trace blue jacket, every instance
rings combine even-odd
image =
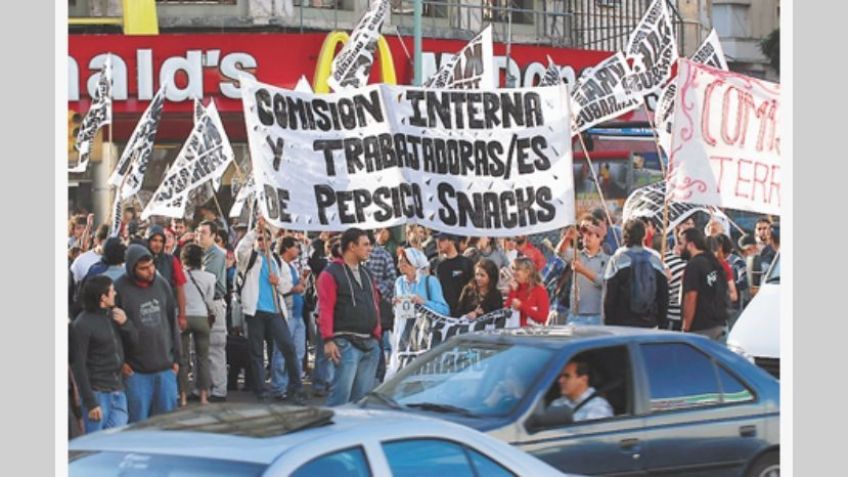
[[[429,275],[419,275],[414,283],[408,282],[406,276],[402,276],[398,277],[395,283],[395,297],[399,297],[407,295],[417,295],[425,300],[424,306],[437,313],[448,316],[450,315],[450,309],[443,295],[441,284],[437,278]]]

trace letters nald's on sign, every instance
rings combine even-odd
[[[780,85],[699,64],[682,58],[678,67],[677,91],[669,168],[669,196],[671,200],[779,215],[781,200],[781,160],[779,130]]]
[[[278,88],[243,78],[243,99],[248,138],[261,213],[277,227],[311,231],[340,230],[353,226],[369,229],[413,222],[447,232],[473,236],[507,236],[550,231],[574,222],[574,206],[569,101],[565,85],[520,89],[481,91],[436,90],[392,85],[374,85],[352,91],[319,96]]]

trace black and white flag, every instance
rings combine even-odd
[[[485,90],[496,89],[495,80],[491,26],[487,26],[483,31],[474,38],[459,52],[448,61],[444,61],[438,72],[424,83],[422,87],[437,89],[464,89]]]
[[[165,86],[163,85],[151,101],[149,106],[140,119],[129,140],[109,181],[110,184],[120,188],[119,195],[122,200],[126,200],[141,189],[144,175],[153,152],[153,147],[165,100]]]
[[[230,211],[229,216],[231,218],[237,218],[242,215],[245,205],[254,197],[255,191],[255,181],[252,175],[251,175],[243,186],[239,190]]]
[[[509,328],[516,328],[520,326],[519,313],[509,308],[505,308],[488,313],[473,320],[465,318],[454,318],[439,314],[421,305],[414,305],[414,317],[396,319],[392,339],[392,351],[387,370],[386,377],[390,376],[409,364],[414,358],[452,337],[456,335],[472,332]]]
[[[666,181],[660,181],[634,190],[626,200],[623,209],[623,223],[632,218],[641,218],[652,222],[656,230],[663,231],[664,208],[666,192]],[[718,207],[669,201],[668,224],[668,230],[672,231],[678,225],[697,212],[703,212],[724,221],[726,215]],[[729,229],[725,222],[725,231]]]
[[[641,104],[641,95],[634,94],[625,87],[625,79],[632,73],[623,54],[619,52],[603,61],[594,67],[585,71],[581,76],[571,94],[571,105],[573,121],[572,126],[572,135],[577,134],[605,121],[615,118],[623,114],[638,108]]]
[[[154,215],[169,217],[183,217],[184,210],[189,200],[189,193],[202,186],[209,181],[221,176],[233,160],[234,155],[213,101],[195,126],[172,166],[142,213],[142,220]]]
[[[677,89],[677,81],[671,81],[664,88],[657,104],[654,116],[654,123],[656,130],[659,144],[668,156],[671,148],[671,136],[674,108],[674,101]],[[710,34],[698,49],[693,53],[690,60],[727,71],[728,67],[725,56],[716,31],[713,29]]]
[[[112,124],[112,94],[111,90],[112,80],[112,72],[111,55],[107,55],[97,82],[97,87],[89,110],[83,119],[76,140],[76,147],[79,153],[79,159],[76,166],[70,168],[69,172],[81,173],[86,170],[91,154],[92,143],[97,133],[103,126]]]
[[[667,0],[654,0],[629,38],[628,43],[624,52],[627,59],[632,61],[632,73],[625,81],[625,87],[629,90],[642,96],[658,92],[672,76],[672,67],[678,57],[677,44]]]
[[[334,59],[331,66],[331,73],[327,81],[328,85],[335,91],[360,88],[366,85],[370,74],[381,30],[389,8],[389,0],[371,0],[369,8],[363,15],[353,31],[349,40]]]
[[[562,83],[561,71],[559,66],[554,63],[550,56],[547,56],[548,62],[548,66],[538,86],[547,86],[556,85]]]

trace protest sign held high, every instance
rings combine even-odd
[[[353,31],[349,40],[332,62],[330,76],[327,81],[330,87],[335,91],[360,88],[366,85],[369,77],[382,26],[389,8],[389,0],[371,0],[370,7],[363,15]]]
[[[437,89],[460,89],[489,90],[495,88],[495,78],[492,37],[491,26],[487,26],[484,30],[467,44],[459,53],[449,60],[444,62],[438,72],[424,83],[423,87]]]
[[[644,96],[658,91],[672,75],[672,67],[678,56],[676,39],[672,24],[670,12],[666,0],[654,0],[629,38],[628,43],[624,52],[627,59],[633,60],[632,73],[625,80],[625,87],[634,93],[638,93]]]
[[[779,125],[780,85],[698,64],[690,60],[681,59],[678,66],[677,90],[669,169],[669,196],[671,200],[773,214],[780,214],[781,176]]]
[[[571,122],[565,85],[538,88],[481,91],[432,90],[402,86],[378,85],[319,97],[245,80],[243,94],[250,149],[261,212],[274,226],[302,230],[342,230],[354,225],[369,229],[413,222],[456,234],[500,236],[536,233],[555,229],[574,222],[574,200],[570,136],[564,134]]]
[[[571,95],[571,107],[574,118],[572,134],[584,131],[595,125],[614,118],[639,107],[641,103],[641,96],[632,94],[624,85],[624,81],[631,71],[626,62],[623,54],[619,52],[584,73],[579,80]]]
[[[162,181],[142,213],[142,220],[154,215],[172,217],[182,217],[189,198],[189,193],[209,181],[221,176],[233,160],[234,155],[213,101],[206,110],[204,114],[196,124],[174,163]]]
[[[89,110],[83,119],[77,136],[75,145],[79,153],[79,159],[77,165],[69,169],[69,172],[85,172],[91,155],[91,147],[98,130],[104,126],[112,124],[112,71],[111,56],[107,56],[98,80],[96,92]]]
[[[140,191],[149,160],[153,151],[153,147],[165,100],[165,89],[164,84],[151,101],[149,106],[140,119],[133,132],[125,148],[113,173],[108,180],[110,184],[120,188],[118,194],[123,201]]]
[[[671,132],[673,125],[674,101],[676,94],[676,82],[672,81],[664,88],[656,107],[654,118],[654,124],[656,128],[659,144],[668,156],[671,144]],[[691,57],[692,61],[728,71],[726,60],[716,31],[712,30],[710,34]]]

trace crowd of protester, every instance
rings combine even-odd
[[[75,214],[69,222],[68,245],[71,435],[135,422],[188,405],[189,401],[221,402],[241,384],[261,401],[279,400],[302,405],[308,398],[304,382],[311,383],[312,396],[327,397],[326,405],[335,406],[358,400],[384,379],[396,304],[405,299],[443,315],[472,320],[504,307],[517,311],[521,327],[558,324],[631,326],[692,332],[720,341],[756,291],[762,276],[779,252],[779,225],[763,216],[753,232],[733,242],[719,220],[710,220],[702,230],[692,216],[670,230],[664,247],[659,223],[633,218],[619,227],[601,209],[580,217],[575,225],[563,229],[556,244],[546,239],[535,244],[526,235],[507,238],[463,237],[432,231],[418,225],[408,225],[399,244],[389,229],[312,234],[270,228],[261,218],[254,224],[228,224],[211,209],[202,209],[196,224],[178,218],[155,224],[139,223],[132,209],[126,209],[119,229],[113,235],[106,224],[95,227],[93,214]]]

